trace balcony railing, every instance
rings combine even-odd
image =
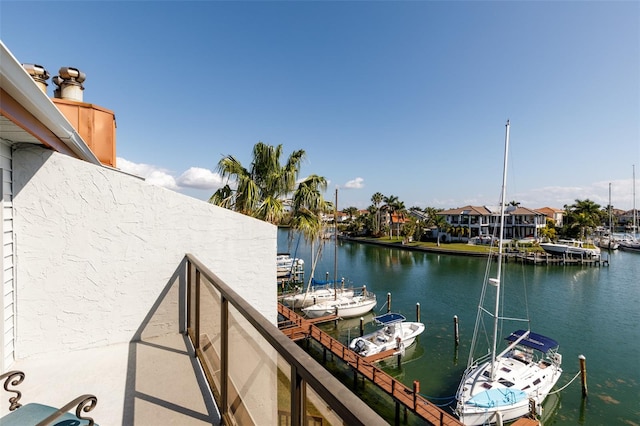
[[[383,419],[293,342],[278,330],[275,326],[192,255],[186,254],[187,274],[187,331],[214,395],[225,424],[251,425],[264,424],[297,426],[335,424],[364,425],[385,424]]]

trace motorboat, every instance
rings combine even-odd
[[[578,257],[582,256],[595,257],[600,255],[600,250],[597,246],[587,247],[582,241],[576,240],[560,239],[557,243],[547,242],[538,244],[545,252],[555,256],[574,256]]]
[[[293,257],[288,253],[278,253],[276,256],[277,278],[282,278],[289,277],[295,273],[299,272],[299,270],[303,269],[304,261],[305,260]]]
[[[405,317],[398,313],[386,313],[386,314],[374,317],[374,322],[381,327],[374,332],[353,339],[349,344],[349,348],[363,357],[371,356],[392,349],[403,351],[414,343],[417,336],[425,331],[425,324],[420,322],[407,322]]]

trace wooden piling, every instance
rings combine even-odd
[[[364,318],[362,317],[360,317],[360,330],[359,328],[360,337],[362,337],[364,333]]]
[[[581,378],[582,397],[587,397],[588,395],[587,382],[586,361],[586,357],[583,355],[579,355],[579,359]]]
[[[420,316],[421,318],[420,311],[420,302],[416,303],[416,322],[420,322]]]
[[[387,312],[388,314],[391,310],[391,294],[389,291],[387,294]]]
[[[458,346],[459,344],[459,321],[457,315],[454,315],[453,319],[454,321],[454,335],[455,345]]]

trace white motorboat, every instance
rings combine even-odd
[[[425,324],[418,322],[406,322],[406,318],[402,315],[398,313],[387,313],[376,317],[375,316],[374,321],[381,326],[379,330],[353,339],[349,345],[349,348],[360,355],[365,357],[370,356],[392,349],[403,351],[414,343],[417,336],[425,331]]]
[[[293,257],[288,253],[278,253],[276,257],[277,275],[278,278],[282,278],[290,276],[297,272],[298,269],[302,269],[304,264],[303,259]]]
[[[557,256],[574,256],[578,257],[582,256],[595,257],[600,255],[600,249],[597,247],[586,247],[582,241],[576,240],[566,240],[560,239],[557,243],[545,242],[538,245],[549,254]]]
[[[327,300],[307,307],[302,309],[305,315],[310,318],[317,318],[325,316],[334,315],[343,318],[351,318],[364,315],[374,309],[377,303],[376,297],[374,293],[367,292],[365,289],[362,295],[347,297],[340,297],[333,300]]]
[[[504,208],[506,196],[506,177],[509,137],[509,122],[507,122],[506,131],[499,237],[497,261],[489,258],[480,300],[468,363],[456,394],[456,402],[455,413],[464,425],[481,425],[508,422],[530,413],[530,403],[534,403],[537,413],[542,403],[558,380],[562,372],[561,366],[562,356],[557,352],[558,344],[554,340],[527,330],[519,330],[506,337],[510,344],[499,353],[497,348],[498,332],[504,321],[517,319],[501,317],[503,277],[502,261],[504,234]],[[480,347],[480,334],[485,331],[485,319],[493,323],[493,336],[487,336],[491,346],[488,353]],[[496,266],[496,278],[490,278],[494,262]],[[483,355],[476,359],[475,354],[482,351]],[[524,318],[520,320],[528,323],[528,319]]]

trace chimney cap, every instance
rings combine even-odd
[[[25,63],[21,65],[27,72],[30,75],[35,78],[38,78],[43,80],[47,80],[50,76],[47,70],[41,65],[35,64]]]
[[[76,68],[70,67],[61,67],[59,70],[59,74],[63,79],[68,80],[74,81],[78,83],[84,82],[86,78],[86,73],[82,72]]]

